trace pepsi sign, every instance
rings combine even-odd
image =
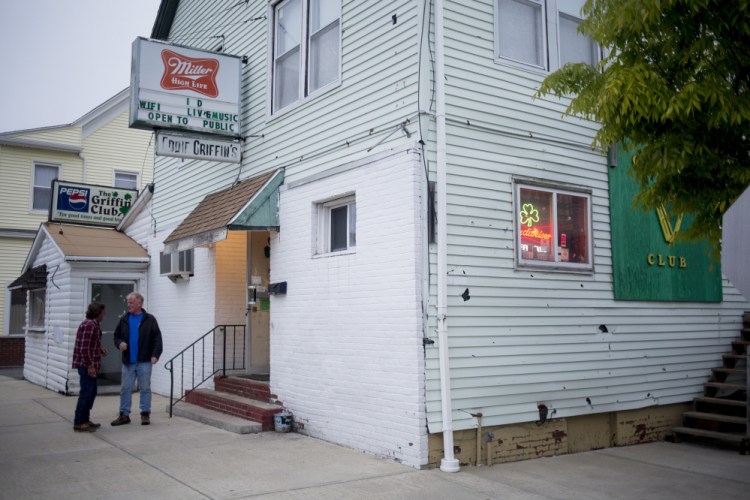
[[[80,212],[88,212],[89,210],[90,189],[86,188],[68,186],[64,185],[58,185],[57,210]]]
[[[138,196],[137,190],[115,188],[115,187],[66,182],[55,180],[52,185],[52,200],[49,217],[50,221],[114,227],[121,221],[128,212]]]

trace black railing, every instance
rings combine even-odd
[[[215,327],[180,352],[165,363],[165,367],[170,373],[170,395],[169,416],[172,417],[172,410],[175,405],[182,400],[192,391],[221,371],[225,377],[227,370],[245,370],[245,325],[220,325]],[[175,399],[175,364],[179,364],[179,397]],[[208,342],[211,359],[206,359],[206,346]],[[189,387],[186,389],[186,381]]]

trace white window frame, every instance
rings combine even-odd
[[[508,64],[522,68],[545,73],[555,71],[561,67],[560,58],[560,33],[559,24],[560,16],[578,20],[582,18],[573,16],[568,12],[564,13],[557,6],[565,0],[493,0],[495,12],[494,19],[494,41],[495,63]],[[521,61],[500,54],[500,32],[502,25],[499,2],[508,1],[529,5],[540,5],[542,12],[541,20],[542,40],[542,65]],[[601,49],[595,45],[592,49],[594,53],[594,65],[601,60]]]
[[[46,321],[46,301],[47,299],[46,288],[40,288],[38,289],[33,289],[29,291],[27,306],[28,308],[27,325],[27,329],[37,331],[44,330]],[[36,308],[39,301],[34,299],[43,294],[43,299],[41,303],[42,310],[38,312]],[[41,313],[41,324],[34,323],[34,319],[38,319],[39,313]]]
[[[33,168],[31,178],[31,192],[29,209],[33,213],[49,213],[49,205],[53,197],[52,188],[52,183],[48,186],[36,185],[36,175],[37,167],[42,167],[55,168],[57,171],[56,179],[62,179],[62,168],[59,164],[44,162],[35,162],[33,164]],[[46,207],[43,209],[39,208],[35,208],[34,204],[36,191],[37,188],[44,188],[49,189],[49,200]]]
[[[356,195],[350,194],[344,196],[318,203],[317,206],[317,240],[316,251],[317,255],[333,255],[345,253],[353,253],[356,248]],[[331,227],[331,215],[333,210],[347,206],[347,219],[346,223],[347,231],[347,248],[332,250],[331,245],[332,228]],[[354,224],[354,237],[352,241],[350,228]]]
[[[293,109],[315,97],[341,85],[342,43],[342,14],[341,2],[338,3],[338,49],[337,74],[335,79],[317,89],[310,91],[310,72],[309,49],[311,35],[309,31],[310,25],[310,3],[315,0],[301,0],[302,6],[302,30],[300,34],[300,40],[298,96],[296,100],[281,108],[277,108],[276,103],[276,43],[276,17],[277,9],[292,0],[273,0],[269,2],[268,13],[270,40],[268,44],[268,71],[269,79],[267,103],[267,113],[270,118],[283,114]]]
[[[587,189],[525,179],[515,179],[514,184],[514,195],[515,253],[516,269],[539,269],[558,270],[570,272],[580,272],[590,274],[594,271],[592,204],[592,193]],[[521,219],[521,189],[528,189],[552,193],[551,207],[554,212],[550,215],[553,228],[553,246],[552,251],[555,257],[555,261],[545,261],[530,259],[524,259],[522,255],[522,241],[520,233]],[[586,199],[587,236],[587,248],[588,262],[584,263],[568,262],[562,261],[557,240],[558,233],[557,194],[574,196]]]
[[[132,189],[139,190],[140,186],[140,176],[138,172],[135,172],[123,170],[113,170],[113,179],[112,184],[115,188],[122,189]],[[135,186],[131,188],[132,187],[118,186],[117,183],[117,175],[130,176],[135,176]]]

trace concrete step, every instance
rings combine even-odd
[[[208,389],[197,389],[188,393],[185,397],[185,401],[192,404],[213,410],[260,423],[264,431],[270,430],[274,430],[274,415],[279,412],[283,411],[283,406],[279,405],[231,394]]]
[[[173,407],[173,415],[185,418],[231,432],[238,434],[244,434],[259,433],[263,431],[262,424],[231,415],[212,410],[206,408],[182,401]]]

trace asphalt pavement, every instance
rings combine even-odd
[[[0,370],[0,499],[306,499],[524,499],[683,499],[750,498],[750,455],[744,457],[734,450],[687,443],[676,444],[661,442],[483,467],[462,467],[459,473],[415,469],[296,433],[235,434],[179,417],[168,418],[165,397],[153,395],[151,426],[141,426],[137,417],[131,424],[113,428],[108,424],[117,414],[118,396],[99,395],[91,419],[104,425],[95,433],[73,433],[72,419],[77,397],[61,395],[20,379],[20,370]]]

